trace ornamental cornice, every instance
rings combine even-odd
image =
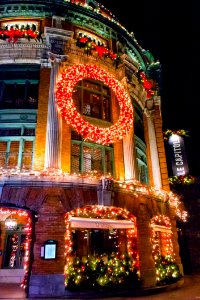
[[[0,18],[21,17],[47,17],[52,16],[52,13],[47,11],[44,11],[43,6],[35,4],[26,6],[27,5],[21,4],[15,4],[15,6],[10,6],[9,4],[9,10],[7,6],[8,5],[3,5],[3,9],[0,10]],[[2,7],[2,4],[1,3],[0,8]]]
[[[0,62],[5,64],[6,63],[12,63],[17,61],[21,63],[29,62],[31,63],[35,62],[36,63],[40,63],[41,58],[45,55],[41,53],[43,53],[49,49],[49,46],[45,44],[33,43],[35,44],[25,42],[23,43],[9,44],[11,43],[3,42],[5,43],[0,43]]]
[[[116,38],[116,34],[115,36],[108,26],[105,25],[101,22],[93,18],[88,16],[81,13],[70,10],[67,12],[66,19],[66,20],[71,22],[72,24],[77,25],[83,28],[86,28],[91,30],[97,34],[102,36],[106,38],[106,39],[115,38]],[[113,36],[109,36],[112,34],[113,34]]]
[[[70,10],[69,10],[66,17],[66,20],[70,21],[72,24],[80,26],[80,27],[89,29],[104,37],[108,39],[112,38],[117,40],[118,38],[118,33],[110,27],[105,24],[101,21],[98,20],[92,16],[90,17],[81,13]],[[145,67],[142,57],[137,49],[133,45],[133,43],[130,43],[122,34],[125,44],[126,42],[129,47],[128,51],[129,53],[129,60],[133,60],[136,65],[136,69],[137,68],[141,65],[142,65],[144,69]]]

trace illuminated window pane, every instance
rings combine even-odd
[[[73,100],[77,110],[82,114],[88,116],[95,118],[100,119],[111,122],[111,116],[110,112],[111,102],[111,97],[110,88],[104,85],[103,82],[97,81],[90,79],[92,80],[85,80],[79,81],[74,89],[73,94]]]

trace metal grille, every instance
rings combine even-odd
[[[74,173],[79,173],[77,172],[86,173],[95,171],[99,174],[103,174],[108,173],[113,174],[113,150],[111,147],[107,147],[85,142],[74,142],[76,141],[72,142],[71,161],[71,172]]]
[[[104,149],[98,148],[97,148],[93,150],[93,158],[92,162],[93,162],[92,166],[92,170],[95,171],[101,172],[103,171],[102,156],[102,150]]]
[[[8,167],[12,168],[13,167],[17,167],[18,163],[19,146],[19,141],[13,141],[11,142],[10,151],[8,155]]]
[[[71,169],[72,173],[79,173],[81,171],[80,168],[80,145],[78,144],[72,144],[71,155]]]
[[[83,147],[83,172],[88,172],[92,170],[92,149],[90,147],[84,146]]]
[[[105,149],[105,163],[106,173],[108,173],[112,174],[113,170],[113,165],[112,152],[111,150]]]
[[[33,141],[25,141],[24,144],[24,151],[22,157],[22,169],[29,170],[32,168],[32,157],[33,145]]]
[[[4,168],[6,164],[6,158],[7,154],[6,152],[7,146],[7,142],[1,141],[0,144],[0,167]]]

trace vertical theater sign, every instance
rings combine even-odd
[[[188,175],[189,171],[186,154],[185,148],[184,139],[183,137],[177,134],[172,134],[169,138],[168,142],[169,144],[170,154],[172,166],[173,175],[176,176],[183,176]]]

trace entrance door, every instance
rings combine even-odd
[[[18,229],[13,231],[6,231],[5,242],[4,254],[3,263],[3,268],[14,269],[21,269],[23,268],[25,249],[26,236],[23,232],[23,227],[18,225]]]

